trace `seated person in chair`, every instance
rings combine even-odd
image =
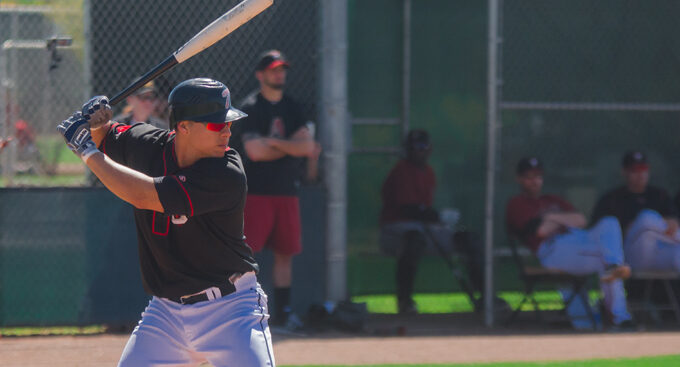
[[[625,180],[625,184],[606,193],[596,204],[593,215],[593,220],[598,220],[606,216],[614,216],[619,220],[624,236],[624,251],[626,260],[634,271],[680,271],[680,235],[677,212],[672,200],[666,190],[648,184],[649,180],[649,169],[646,156],[642,152],[636,151],[631,151],[624,154],[622,162],[622,172]]]
[[[482,249],[472,232],[454,232],[452,228],[439,222],[439,214],[432,206],[436,183],[434,171],[427,161],[432,149],[428,132],[422,130],[411,130],[406,137],[404,144],[406,156],[398,161],[388,175],[382,186],[382,208],[380,218],[380,244],[382,252],[397,257],[396,279],[398,308],[400,314],[413,314],[417,312],[412,296],[414,289],[414,283],[419,260],[426,252],[446,256],[454,249],[465,263],[468,273],[467,277],[472,284],[459,280],[469,295],[473,286],[479,292],[483,282],[483,258]]]
[[[624,264],[621,233],[618,221],[613,217],[605,217],[588,230],[584,229],[586,222],[584,215],[576,211],[570,203],[556,195],[542,194],[543,178],[543,165],[536,157],[528,157],[520,160],[516,168],[516,176],[521,190],[520,194],[513,197],[508,201],[506,209],[506,222],[509,233],[517,238],[535,254],[543,267],[564,271],[571,274],[584,275],[598,272],[600,279],[600,285],[604,298],[604,304],[614,325],[630,325],[631,316],[628,311],[622,279],[628,278],[631,272],[629,267]],[[585,306],[576,299],[567,310],[568,314],[580,313],[577,309]]]

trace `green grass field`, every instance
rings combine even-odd
[[[473,308],[469,301],[467,296],[463,293],[424,293],[414,295],[414,299],[420,313],[432,314],[441,313],[451,313],[472,312]],[[397,312],[396,297],[391,294],[356,296],[352,298],[352,302],[362,303],[366,303],[369,313],[393,314]],[[541,310],[556,310],[562,308],[561,297],[557,291],[540,291],[535,294]],[[517,307],[521,301],[521,293],[517,292],[500,292],[499,295],[502,298],[513,308]],[[533,311],[533,306],[529,303],[525,303],[522,307],[522,311]],[[599,291],[591,291],[590,296],[591,300],[596,300],[599,296]]]
[[[669,356],[664,356],[628,359],[589,360],[584,361],[528,362],[496,363],[462,364],[392,364],[350,366],[353,367],[521,367],[519,366],[528,367],[667,367],[680,365],[680,355],[671,355]],[[299,366],[287,365],[282,367],[351,367],[348,365],[311,365]]]

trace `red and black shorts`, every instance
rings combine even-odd
[[[265,247],[269,247],[276,253],[284,255],[294,255],[302,252],[299,200],[296,196],[284,196],[252,195],[248,194],[244,214],[244,233],[246,237],[246,242],[255,252],[259,252]]]

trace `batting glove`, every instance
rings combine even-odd
[[[89,124],[83,116],[81,112],[76,112],[70,117],[60,123],[57,127],[58,132],[63,135],[68,147],[84,161],[86,162],[90,156],[99,151],[96,146],[91,137]]]
[[[111,106],[110,108],[108,97],[101,95],[92,98],[83,105],[81,111],[82,117],[90,123],[90,128],[95,129],[99,127],[107,122],[111,116]],[[107,114],[93,118],[93,114],[100,110],[107,110]]]

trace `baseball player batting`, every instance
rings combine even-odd
[[[77,112],[57,126],[71,150],[75,152],[110,191],[133,206],[138,235],[140,261],[144,289],[153,296],[123,351],[119,366],[197,365],[207,360],[214,366],[275,366],[268,320],[267,297],[256,280],[257,265],[243,235],[243,217],[247,189],[246,179],[240,155],[228,146],[233,122],[247,115],[232,107],[229,89],[221,82],[205,78],[183,81],[173,89],[168,99],[170,110],[170,130],[163,130],[144,123],[125,125],[110,121],[112,114],[107,97],[95,96]]]

